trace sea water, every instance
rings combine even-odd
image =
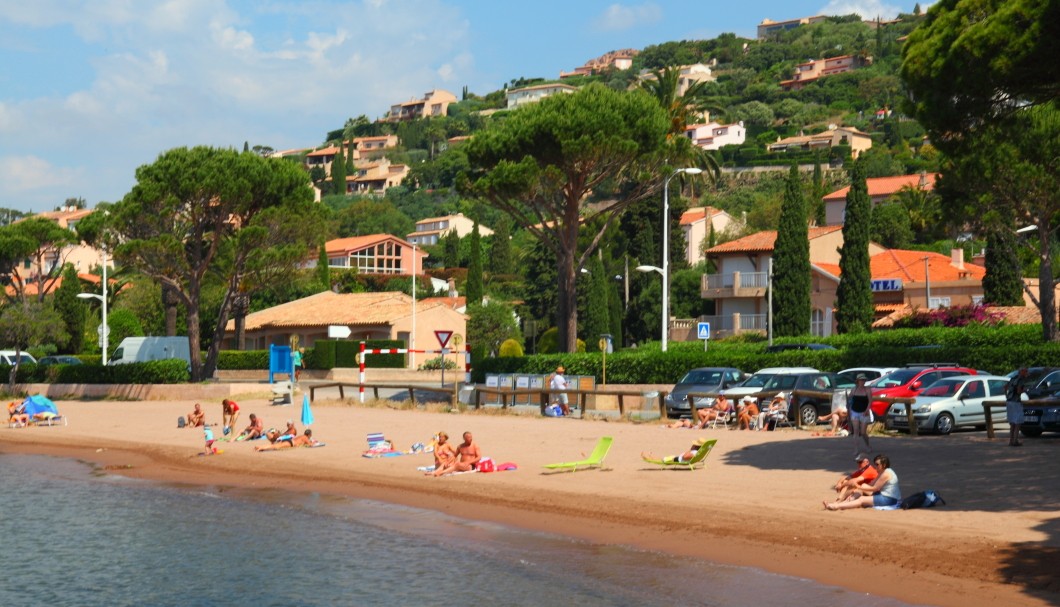
[[[389,607],[465,603],[479,606],[740,605],[895,606],[903,603],[758,570],[593,543],[466,520],[424,510],[371,501],[311,493],[174,486],[136,480],[98,470],[74,460],[28,455],[0,455],[0,543],[2,547],[1,606],[198,606],[383,605]]]

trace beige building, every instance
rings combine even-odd
[[[826,150],[839,145],[847,145],[851,147],[851,154],[853,159],[857,159],[860,153],[872,148],[872,141],[869,135],[853,127],[837,127],[831,126],[828,130],[812,135],[803,135],[780,139],[766,147],[769,152],[785,152],[789,150],[805,151]]]
[[[689,265],[694,265],[705,259],[702,252],[704,245],[708,240],[712,229],[717,237],[728,231],[733,224],[734,220],[726,211],[709,207],[696,207],[688,209],[681,215],[680,226],[685,236],[686,248],[686,258]]]
[[[716,80],[709,65],[700,63],[679,66],[676,68],[679,72],[678,79],[678,85],[676,93],[678,97],[684,95],[693,84],[700,82],[712,82]],[[643,82],[647,80],[655,80],[657,76],[650,70],[642,70],[638,76],[637,82],[632,86],[637,87]]]
[[[816,23],[828,18],[823,15],[814,16],[794,19],[783,21],[776,21],[766,18],[757,26],[757,38],[760,40],[766,39],[778,33],[799,27],[805,25]]]
[[[919,174],[866,179],[868,194],[873,207],[894,197],[905,188],[910,188],[929,192],[933,190],[937,174],[920,173]],[[825,208],[825,225],[841,225],[845,222],[846,198],[850,188],[846,186],[823,197]]]
[[[571,72],[560,72],[560,79],[574,76],[591,75],[612,70],[625,70],[630,68],[634,57],[639,54],[639,50],[630,48],[613,51],[610,51],[599,57],[588,61],[582,66]]]
[[[458,101],[455,95],[442,89],[435,89],[426,93],[422,99],[413,99],[402,103],[394,104],[383,121],[394,122],[447,115],[449,105]]]
[[[80,242],[57,249],[49,248],[42,249],[32,258],[28,258],[14,268],[13,279],[22,283],[22,288],[25,293],[37,293],[41,288],[49,292],[59,287],[59,269],[67,263],[72,264],[79,274],[86,274],[103,263],[103,252],[84,243]],[[65,207],[59,210],[40,213],[32,217],[53,221],[61,227],[75,232],[78,221],[94,212],[94,209],[79,209],[75,207]],[[107,268],[113,268],[113,260],[107,257]]]
[[[421,246],[438,244],[440,240],[451,232],[456,232],[458,236],[462,238],[471,235],[475,222],[459,213],[458,214],[424,219],[416,223],[414,232],[407,235],[407,242]],[[489,236],[493,234],[493,230],[479,224],[479,236]]]
[[[421,249],[417,249],[414,254],[412,244],[389,234],[376,234],[335,239],[325,242],[325,249],[330,267],[334,269],[355,269],[362,274],[423,275],[423,260],[429,255]],[[317,264],[316,256],[306,261],[305,267],[314,268]]]
[[[825,77],[850,71],[871,64],[871,59],[853,55],[840,56],[809,61],[795,66],[793,78],[779,83],[782,88],[793,91],[798,90],[809,83]]]
[[[351,330],[350,341],[377,339],[401,340],[410,347],[414,343],[416,349],[429,350],[440,349],[434,331],[449,331],[466,339],[467,317],[442,301],[416,301],[413,314],[413,298],[399,292],[338,294],[328,291],[279,305],[248,315],[245,320],[246,348],[259,350],[266,349],[272,344],[287,345],[293,336],[297,336],[301,344],[311,348],[316,340],[328,339],[328,326],[344,326]],[[226,347],[232,347],[235,340],[235,321],[230,319],[225,330]],[[420,361],[437,356],[433,354],[420,354],[415,358]],[[415,327],[415,335],[413,340],[413,323]]]

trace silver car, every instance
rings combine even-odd
[[[945,435],[960,427],[985,427],[984,401],[993,400],[1002,403],[991,410],[994,420],[1004,420],[1004,409],[1005,389],[1009,378],[986,375],[963,375],[940,379],[922,390],[918,395],[912,407],[915,422],[919,432],[933,432]],[[905,405],[896,402],[888,409],[886,423],[889,428],[908,429],[909,425]]]

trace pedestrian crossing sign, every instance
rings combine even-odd
[[[706,340],[710,339],[710,322],[699,322],[697,326],[698,339]]]

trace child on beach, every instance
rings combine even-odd
[[[217,452],[213,446],[215,441],[214,435],[212,429],[208,426],[204,426],[205,450],[204,455],[211,455]]]

